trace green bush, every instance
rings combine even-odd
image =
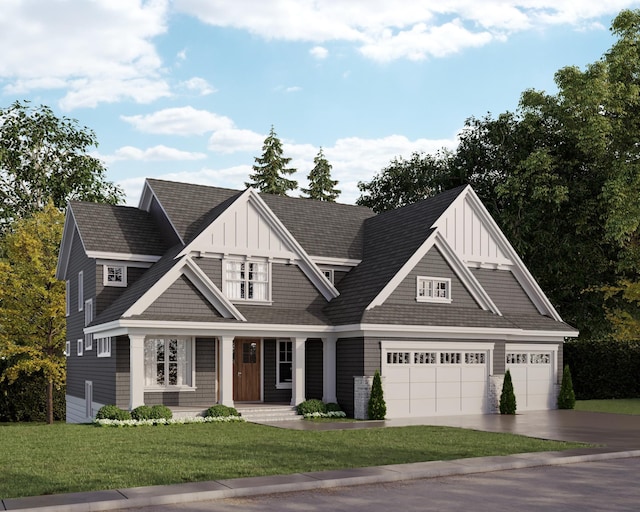
[[[220,417],[237,416],[241,416],[235,408],[227,406],[221,404],[217,404],[207,409],[203,417]]]
[[[380,373],[377,369],[374,374],[371,392],[368,404],[368,419],[373,420],[383,420],[386,416],[386,403],[384,399]]]
[[[132,419],[137,420],[142,420],[151,419],[152,412],[152,408],[146,405],[142,405],[134,409],[131,413]]]
[[[323,413],[327,412],[326,405],[322,400],[314,399],[309,399],[297,405],[297,410],[298,414],[303,415],[315,413]]]
[[[165,419],[167,420],[172,418],[172,412],[167,406],[161,405],[155,405],[151,407],[150,415],[150,419]]]
[[[570,366],[573,386],[575,394],[577,400],[636,398],[640,397],[640,341],[595,340],[574,340],[566,343],[563,348],[564,363]]]
[[[328,412],[342,412],[342,409],[338,403],[327,403],[325,407],[327,413]]]
[[[570,370],[568,365],[565,365],[563,373],[560,391],[558,395],[557,401],[557,405],[559,409],[573,409],[575,406],[575,401],[576,401],[572,383],[572,379]]]
[[[506,370],[502,390],[500,398],[499,407],[500,413],[504,415],[507,414],[512,415],[516,414],[516,399],[513,387],[511,375],[509,370]]]
[[[114,405],[106,405],[101,407],[96,415],[97,420],[101,419],[118,420],[131,420],[132,416],[130,412],[122,409]]]

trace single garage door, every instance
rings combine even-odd
[[[491,350],[465,350],[414,348],[393,348],[382,349],[382,371],[388,418],[419,417],[438,415],[468,414],[483,413],[487,411],[487,385]]]
[[[517,411],[532,410],[543,410],[556,408],[555,384],[556,378],[555,365],[557,350],[547,350],[539,347],[531,348],[514,348],[507,346],[506,353],[506,368],[510,370],[516,398]]]

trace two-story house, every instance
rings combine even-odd
[[[130,409],[143,404],[204,409],[216,403],[273,402],[297,404],[310,397],[339,403],[348,414],[363,417],[370,377],[377,368],[382,374],[389,418],[494,412],[506,368],[512,372],[519,410],[553,408],[562,368],[562,343],[578,331],[564,323],[470,186],[459,187],[413,205],[377,215],[362,207],[204,186],[147,179],[137,208],[78,202],[69,203],[56,276],[67,284],[67,422],[88,422],[102,405],[113,404]]]

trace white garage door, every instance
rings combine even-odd
[[[397,348],[393,347],[382,350],[382,371],[388,418],[423,417],[436,415],[484,413],[487,409],[487,385],[491,350],[465,350],[414,348]]]
[[[515,348],[507,346],[506,355],[506,369],[510,370],[516,398],[517,411],[532,410],[542,410],[555,408],[556,404],[555,389],[555,363],[558,351],[552,350],[547,350],[536,347],[535,349]]]

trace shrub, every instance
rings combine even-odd
[[[325,407],[327,413],[332,412],[342,412],[342,409],[338,403],[327,403]]]
[[[562,378],[560,391],[558,395],[557,401],[557,405],[559,409],[573,409],[575,406],[575,394],[573,388],[571,375],[570,370],[568,365],[565,365]]]
[[[217,404],[207,409],[204,415],[205,418],[210,417],[218,417],[241,416],[235,408],[227,406],[221,404]]]
[[[505,374],[499,405],[499,409],[501,414],[507,414],[512,415],[516,414],[516,399],[513,387],[511,375],[508,369]]]
[[[163,419],[167,420],[171,419],[173,415],[171,410],[167,406],[161,405],[155,405],[151,407],[149,419]]]
[[[143,405],[138,407],[131,411],[131,415],[132,419],[136,420],[140,420],[151,419],[152,410],[151,406]]]
[[[386,413],[386,403],[384,399],[380,373],[376,369],[373,379],[372,387],[368,404],[368,418],[371,420],[381,420],[385,419]]]
[[[321,400],[315,399],[310,399],[298,404],[297,409],[298,414],[303,415],[311,414],[316,413],[324,413],[327,411],[326,406]]]
[[[131,420],[132,416],[130,412],[122,409],[114,405],[106,405],[101,407],[96,415],[97,420],[103,419],[116,420]]]

